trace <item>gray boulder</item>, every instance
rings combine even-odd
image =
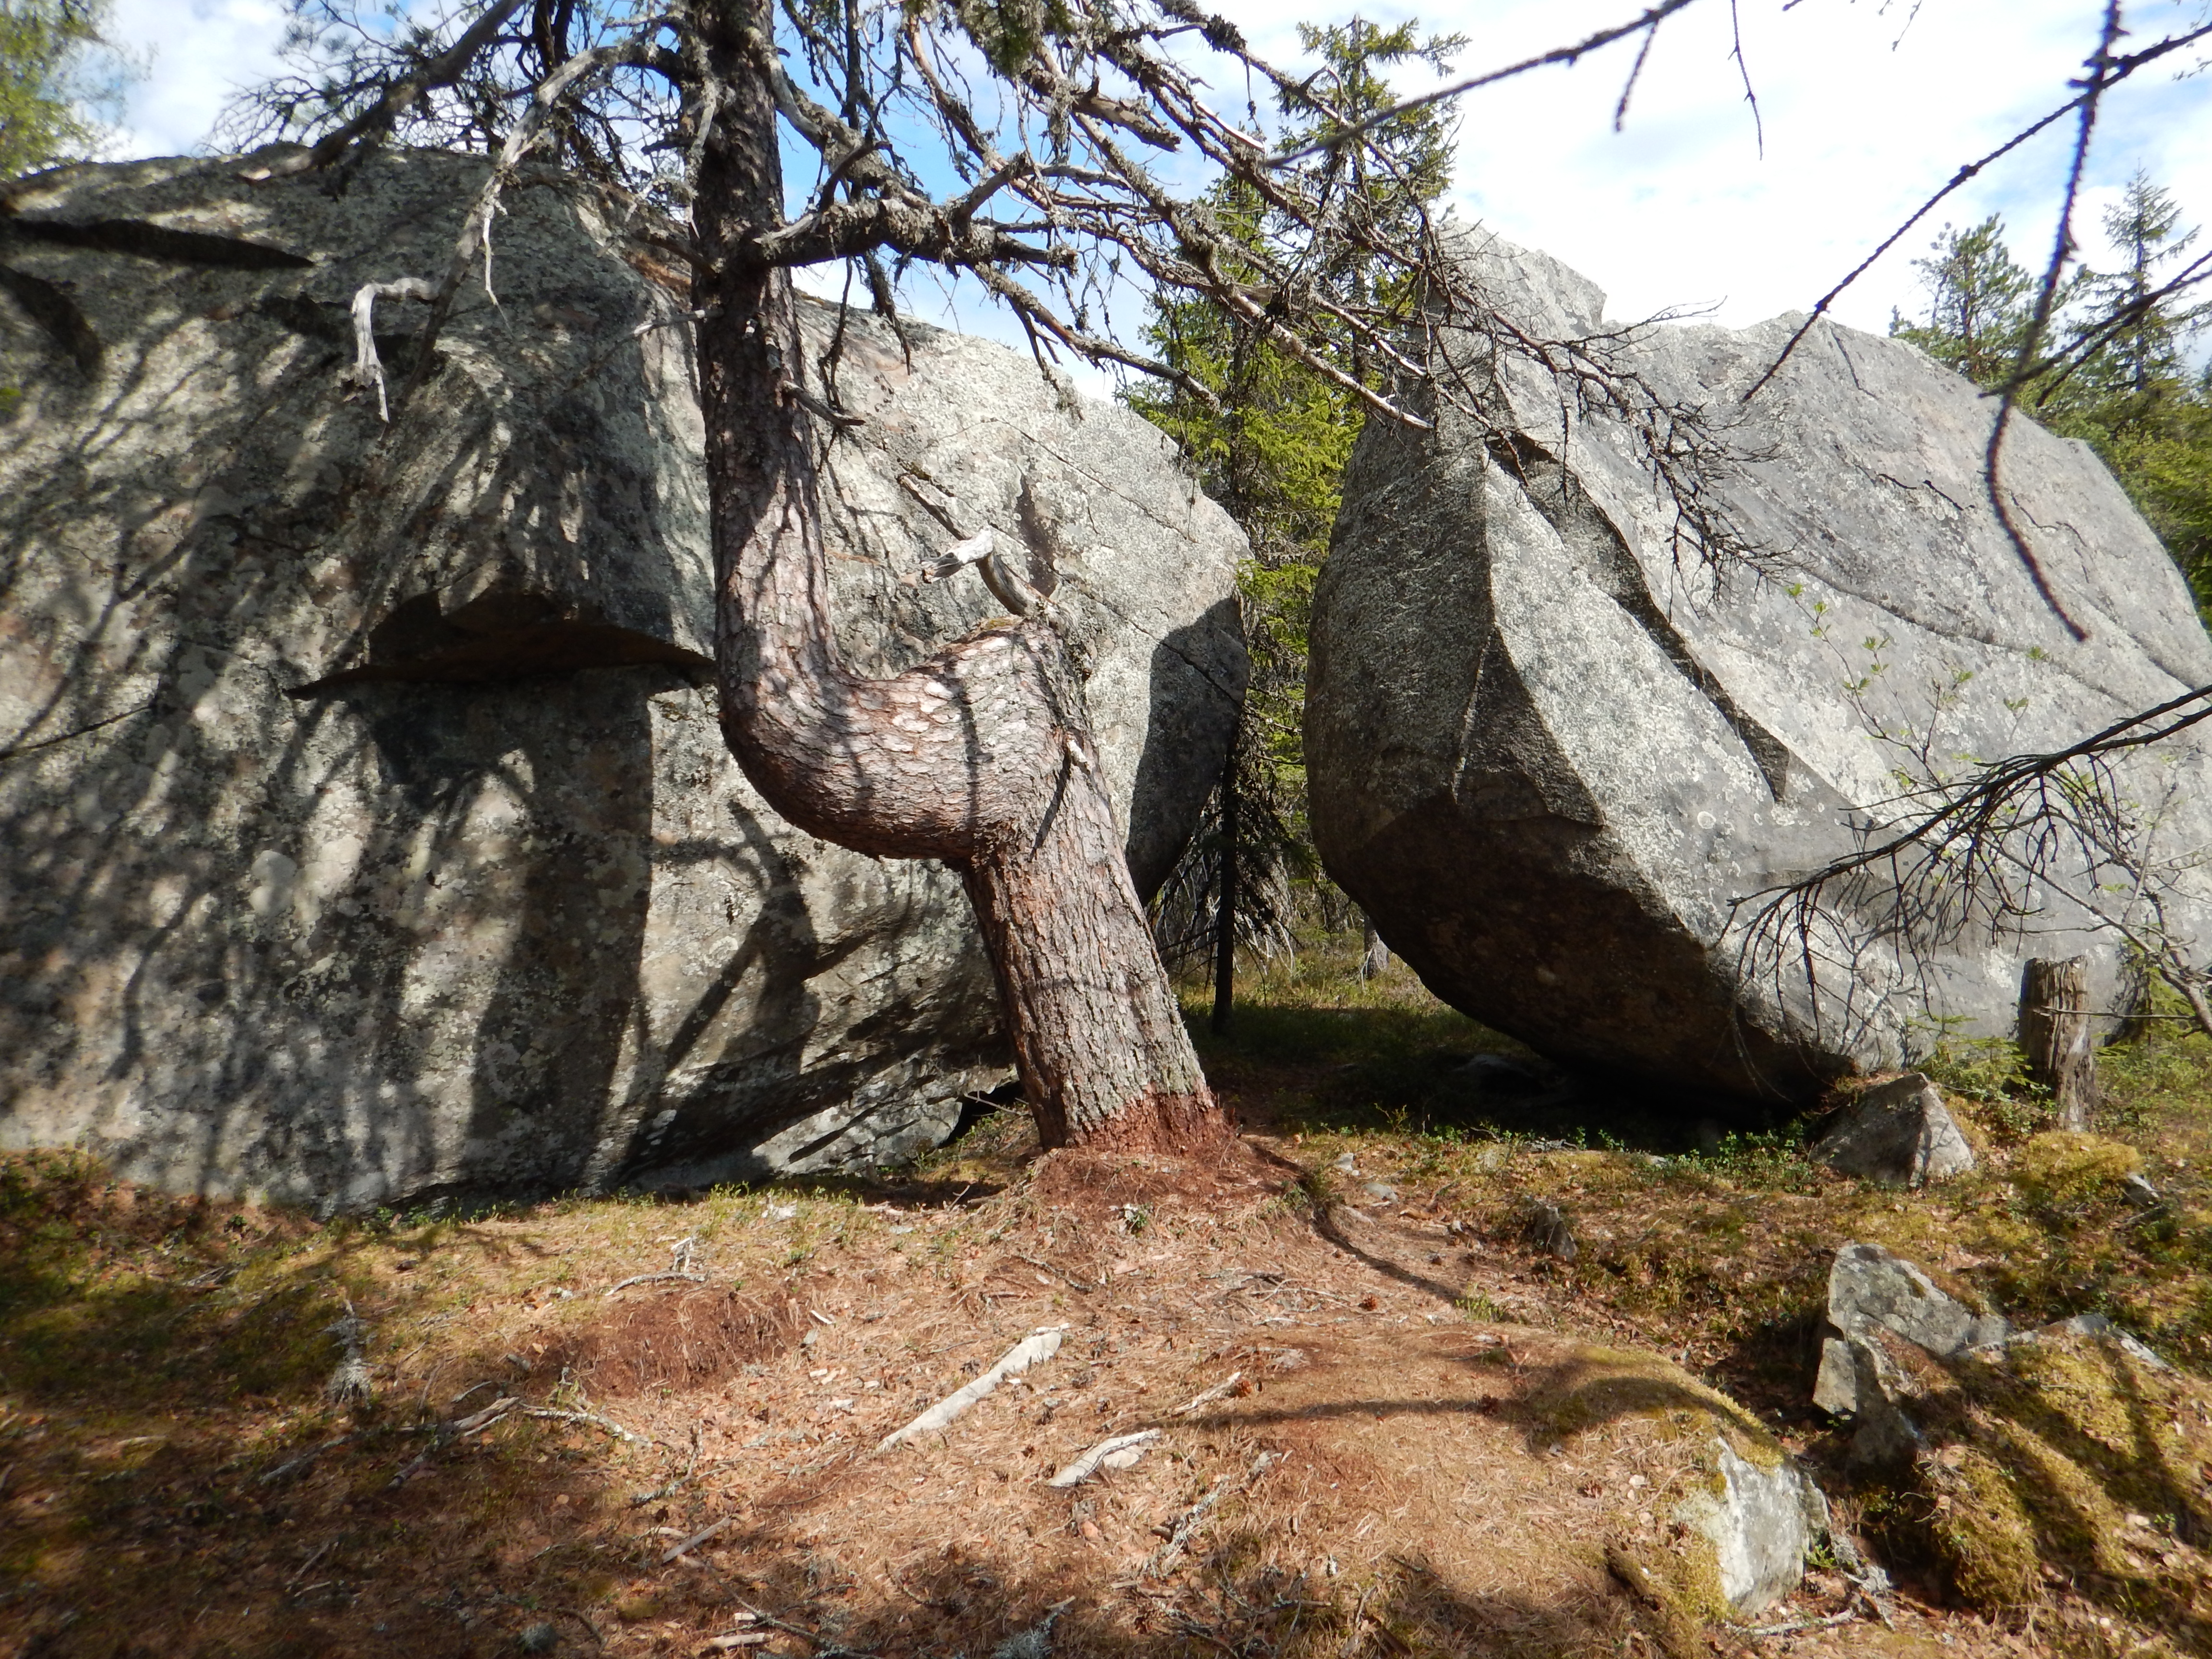
[[[1854,1463],[1881,1466],[1901,1463],[1928,1449],[1920,1402],[1954,1382],[1956,1363],[1970,1359],[2005,1363],[2008,1354],[2023,1346],[2074,1337],[2106,1346],[2152,1370],[2171,1371],[2169,1362],[2099,1314],[2080,1315],[2023,1331],[2000,1316],[1978,1314],[1936,1286],[1919,1267],[1878,1246],[1855,1243],[1839,1250],[1831,1268],[1826,1328],[1812,1401],[1820,1408],[1855,1425],[1849,1455]]]
[[[1820,324],[1769,387],[1741,404],[1802,319],[1788,316],[1751,329],[1607,324],[1600,291],[1547,257],[1492,241],[1469,255],[1478,281],[1532,338],[1585,343],[1559,358],[1632,372],[1662,410],[1700,410],[1734,463],[1708,497],[1747,538],[1758,564],[1705,568],[1641,460],[1639,434],[1546,376],[1492,368],[1486,341],[1447,337],[1495,422],[1438,406],[1433,432],[1370,421],[1355,453],[1314,612],[1306,732],[1314,833],[1328,869],[1439,997],[1559,1060],[1644,1078],[1693,1103],[1809,1102],[1836,1076],[1911,1065],[1939,1032],[2009,1034],[2027,957],[2087,954],[2101,1010],[2124,1006],[2122,939],[2052,888],[2027,927],[1893,928],[1878,881],[1762,943],[1747,902],[1847,853],[1905,783],[1964,774],[1974,761],[2061,745],[2212,678],[2212,650],[2180,575],[2087,447],[2020,422],[2007,449],[2005,489],[2057,590],[2090,636],[2077,643],[2044,605],[1989,505],[1980,472],[1992,410],[1973,387],[1907,344]],[[2166,884],[2166,919],[2181,939],[2212,939],[2208,870],[2191,855],[2212,843],[2212,760],[2195,733],[2160,756],[2122,762],[2120,793],[2140,807],[2138,854]],[[2095,891],[2070,865],[2058,885]]]
[[[1972,1170],[1976,1162],[1971,1145],[1944,1103],[1941,1091],[1922,1073],[1911,1073],[1861,1091],[1841,1108],[1810,1152],[1810,1157],[1844,1173],[1888,1184],[1917,1188]]]
[[[481,162],[395,151],[332,193],[318,179],[250,184],[234,162],[173,160],[68,169],[12,185],[0,240],[0,1146],[86,1146],[125,1175],[177,1188],[358,1206],[429,1196],[719,1179],[873,1164],[941,1139],[969,1094],[1006,1076],[994,991],[957,882],[936,865],[870,860],[793,831],[754,795],[723,747],[708,677],[714,586],[684,283],[557,179],[529,179],[510,194],[495,251],[500,308],[465,289],[422,394],[390,426],[343,380],[351,296],[365,281],[440,273]],[[1140,884],[1157,882],[1188,833],[1225,748],[1245,672],[1232,576],[1243,543],[1150,425],[1053,386],[1012,352],[931,329],[848,319],[839,365],[842,399],[865,416],[827,455],[833,599],[845,647],[864,666],[896,670],[997,609],[971,579],[921,587],[912,574],[950,539],[931,509],[1004,528],[1046,526],[1086,661],[1092,715]],[[409,369],[422,307],[386,303],[376,323],[396,379]]]
[[[1829,1531],[1829,1514],[1824,1494],[1802,1468],[1785,1455],[1769,1467],[1742,1458],[1723,1439],[1717,1442],[1717,1490],[1696,1492],[1677,1510],[1676,1518],[1705,1537],[1714,1549],[1719,1588],[1732,1613],[1742,1618],[1754,1615],[1796,1587],[1802,1578],[1806,1556]]]
[[[1815,1406],[1856,1425],[1850,1449],[1854,1462],[1879,1465],[1902,1461],[1921,1448],[1923,1438],[1911,1413],[1911,1402],[1926,1391],[1928,1361],[1949,1359],[1974,1348],[2002,1343],[2014,1335],[2011,1324],[1999,1316],[1978,1314],[1942,1290],[1917,1267],[1877,1245],[1854,1243],[1838,1250],[1830,1273],[1826,1324],[1813,1396]]]

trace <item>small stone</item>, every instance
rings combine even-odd
[[[549,1622],[540,1622],[526,1627],[517,1638],[517,1646],[522,1652],[534,1654],[553,1652],[558,1644],[558,1633],[556,1626]]]
[[[1571,1261],[1578,1258],[1579,1247],[1566,1218],[1557,1205],[1540,1199],[1529,1201],[1522,1234],[1530,1247],[1564,1261]]]
[[[1355,1153],[1347,1152],[1337,1157],[1330,1167],[1340,1172],[1352,1173],[1356,1171],[1357,1164]]]
[[[1699,1492],[1676,1510],[1676,1518],[1705,1534],[1715,1549],[1721,1592],[1739,1617],[1757,1614],[1798,1585],[1808,1551],[1829,1530],[1826,1499],[1808,1475],[1786,1456],[1771,1468],[1763,1468],[1739,1455],[1725,1441],[1716,1441],[1722,1492]]]
[[[1940,1090],[1922,1073],[1911,1073],[1866,1090],[1840,1109],[1810,1155],[1841,1172],[1880,1182],[1916,1188],[1972,1170],[1977,1163],[1972,1147],[1943,1102]]]
[[[2132,1200],[2147,1206],[2159,1204],[2162,1198],[2155,1187],[2140,1170],[2124,1176],[2120,1184],[2124,1194]]]
[[[1388,1203],[1395,1202],[1399,1196],[1397,1189],[1385,1182],[1371,1181],[1362,1187],[1361,1191],[1367,1197],[1378,1202]]]

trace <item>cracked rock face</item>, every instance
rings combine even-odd
[[[340,385],[360,284],[441,271],[481,163],[400,151],[374,160],[336,198],[312,179],[252,185],[221,161],[164,161],[69,169],[17,185],[0,234],[0,385],[21,390],[0,435],[0,1146],[85,1145],[125,1175],[173,1187],[358,1207],[417,1199],[854,1167],[909,1154],[943,1138],[968,1092],[1006,1076],[994,990],[957,881],[939,866],[865,858],[793,831],[757,799],[724,749],[708,680],[714,586],[685,301],[652,258],[624,249],[590,201],[542,183],[509,194],[493,267],[503,312],[466,287],[419,398],[385,431],[373,400]],[[858,664],[896,671],[998,610],[973,577],[921,587],[908,578],[951,539],[923,501],[1052,550],[1139,884],[1156,884],[1189,832],[1224,753],[1246,666],[1232,593],[1242,538],[1190,482],[1160,434],[1125,410],[1064,397],[1012,352],[915,325],[902,344],[872,319],[851,321],[838,367],[842,401],[868,418],[836,439],[826,469],[836,625]],[[409,368],[423,307],[385,303],[375,325],[396,386]]]
[[[1703,407],[1735,459],[1717,496],[1757,556],[1758,568],[1702,566],[1618,420],[1563,412],[1556,387],[1510,368],[1497,387],[1502,434],[1443,409],[1432,433],[1370,422],[1356,452],[1315,610],[1306,720],[1313,824],[1328,868],[1438,996],[1559,1060],[1639,1079],[1698,1109],[1809,1101],[1839,1074],[1909,1066],[1943,1031],[2009,1035],[2026,957],[2087,954],[2103,1010],[2125,1000],[2121,940],[2058,890],[2043,888],[2031,933],[1887,927],[1881,889],[1831,899],[1802,937],[1785,927],[1777,950],[1753,946],[1754,897],[1856,848],[1857,826],[1906,787],[1967,774],[1975,762],[2062,745],[2212,678],[2212,649],[2172,562],[2087,447],[2019,422],[2006,453],[2008,499],[2059,595],[2090,636],[2077,643],[2041,600],[1988,502],[1980,472],[1992,410],[1971,386],[1906,344],[1820,325],[1752,404],[1740,401],[1798,325],[1784,317],[1749,330],[1661,325],[1611,348],[1668,406]],[[2212,842],[2212,760],[2188,740],[2120,769],[2143,856],[2163,869],[2169,921],[2185,938],[2210,937],[2206,872],[2175,866]],[[1539,338],[1577,339],[1604,328],[1602,294],[1548,257],[1492,242],[1470,258],[1500,308]],[[2060,887],[2091,890],[2079,862],[2062,866]],[[1475,342],[1457,341],[1478,385],[1486,377]]]

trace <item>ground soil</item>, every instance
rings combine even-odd
[[[1720,1138],[1662,1113],[1565,1139],[1455,1105],[1444,1080],[1496,1040],[1398,981],[1369,988],[1325,960],[1257,988],[1236,1037],[1208,1046],[1208,1073],[1243,1126],[1234,1150],[1199,1162],[1128,1152],[1038,1155],[1018,1114],[994,1116],[919,1170],[872,1182],[554,1202],[463,1218],[412,1215],[331,1223],[147,1194],[58,1154],[0,1167],[0,1655],[965,1654],[1042,1655],[2153,1654],[2191,1651],[2185,1636],[2094,1583],[2055,1578],[2033,1605],[1972,1613],[1911,1553],[1911,1527],[1867,1513],[1806,1393],[1810,1322],[1835,1244],[1873,1237],[1924,1260],[1964,1294],[2035,1317],[2098,1306],[2193,1366],[2206,1359],[2197,1124],[2212,1046],[2168,1036],[2112,1072],[2109,1131],[2167,1188],[2168,1225],[2130,1228],[2124,1203],[2039,1139],[2034,1105],[1992,1066],[1960,1063],[1950,1080],[1988,1155],[1984,1173],[1927,1199],[1880,1192],[1807,1165],[1790,1136]],[[1689,1632],[1634,1592],[1607,1559],[1667,1561],[1689,1547],[1674,1511],[1728,1437],[1788,1448],[1822,1474],[1842,1523],[1887,1558],[1901,1585],[1881,1624],[1826,1565],[1749,1632],[1721,1619]],[[1047,1328],[1060,1350],[947,1428],[879,1451],[883,1437]],[[1061,1488],[1049,1478],[1100,1440],[1158,1429],[1137,1462]],[[331,1399],[349,1305],[362,1322],[369,1401]],[[1578,1242],[1569,1261],[1528,1221],[1537,1201],[1555,1206]]]

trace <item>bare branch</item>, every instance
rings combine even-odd
[[[240,175],[254,182],[285,177],[325,167],[341,158],[356,142],[374,143],[384,137],[426,91],[453,85],[466,74],[509,20],[520,9],[526,0],[498,0],[446,51],[413,73],[390,82],[374,103],[302,153],[263,163]]]

